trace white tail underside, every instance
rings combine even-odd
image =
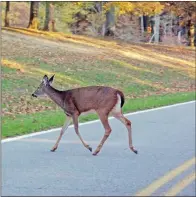
[[[110,113],[111,115],[114,114],[121,113],[121,98],[119,94],[117,94],[117,102],[115,106],[113,108]]]

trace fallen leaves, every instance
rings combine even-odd
[[[43,111],[59,109],[54,103],[48,99],[32,99],[30,96],[32,91],[40,82],[41,77],[45,74],[51,75],[56,72],[56,84],[59,89],[74,88],[87,85],[88,84],[111,85],[112,87],[119,88],[126,90],[127,83],[132,87],[133,83],[138,84],[134,92],[127,91],[126,98],[133,98],[145,97],[157,94],[158,95],[166,93],[193,91],[195,90],[195,86],[193,74],[194,69],[192,61],[193,52],[189,50],[183,49],[176,50],[175,48],[149,45],[130,45],[122,43],[103,41],[98,42],[98,40],[89,38],[69,36],[61,34],[54,34],[54,36],[64,39],[74,40],[79,43],[84,42],[92,44],[92,48],[86,45],[70,44],[61,42],[59,46],[56,42],[41,42],[32,37],[26,36],[24,40],[22,36],[16,35],[13,40],[12,36],[3,37],[3,51],[2,66],[16,71],[14,72],[9,72],[5,70],[2,74],[2,83],[12,81],[13,83],[4,84],[2,98],[2,116],[10,116],[14,118],[16,114],[29,114]],[[182,60],[178,60],[180,56],[175,55],[181,51],[185,51],[186,58],[182,56]],[[23,78],[23,82],[16,84],[15,82]],[[116,65],[110,61],[112,59],[116,60]],[[16,47],[9,48],[13,42]],[[164,51],[160,57],[158,55]],[[189,55],[191,58],[189,62]],[[35,34],[34,32],[29,32]]]
[[[18,72],[23,72],[21,73],[25,72],[24,65],[11,61],[7,59],[2,58],[1,60],[1,64],[4,66],[8,66],[7,67],[16,69]]]

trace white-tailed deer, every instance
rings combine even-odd
[[[41,84],[37,89],[32,95],[33,97],[37,97],[45,94],[50,97],[53,101],[63,109],[66,116],[66,120],[58,138],[54,146],[50,151],[54,151],[56,150],[61,139],[65,131],[68,127],[72,119],[74,125],[75,131],[84,146],[91,151],[93,150],[88,144],[84,142],[79,132],[78,123],[78,118],[82,113],[89,112],[96,112],[98,115],[102,123],[105,130],[105,133],[100,143],[97,147],[93,154],[93,155],[97,155],[101,149],[104,143],[109,136],[111,132],[111,128],[108,121],[108,116],[111,115],[121,121],[126,127],[128,131],[129,146],[132,151],[137,154],[137,150],[135,150],[132,144],[132,135],[131,122],[126,118],[124,116],[122,112],[122,107],[124,103],[124,96],[122,92],[118,90],[114,89],[110,87],[100,86],[94,86],[84,87],[62,91],[60,91],[51,86],[54,78],[54,74],[49,80],[46,74],[42,80]]]

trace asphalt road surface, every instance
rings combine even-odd
[[[125,127],[117,119],[111,119],[110,121],[113,131],[98,156],[92,156],[91,152],[84,148],[75,133],[73,127],[69,128],[63,137],[57,152],[50,152],[50,149],[56,141],[59,131],[49,133],[8,142],[2,143],[2,194],[7,196],[12,195],[18,196],[37,195],[60,195],[64,196],[69,195],[103,195],[124,196],[143,195],[147,196],[154,195],[195,195],[195,102],[139,113],[134,113],[127,116],[132,122],[133,126],[133,143],[139,152],[138,156],[128,149],[128,135]],[[100,122],[93,122],[95,123],[81,125],[80,130],[81,134],[86,142],[90,144],[94,150],[103,136],[104,131]]]

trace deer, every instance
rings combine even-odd
[[[93,86],[81,87],[62,91],[52,87],[52,83],[54,79],[54,74],[50,79],[45,74],[39,86],[32,95],[32,97],[48,96],[55,103],[64,111],[65,115],[65,121],[56,142],[50,151],[54,152],[58,148],[60,140],[72,121],[74,126],[75,132],[79,138],[81,142],[85,148],[92,152],[92,148],[85,142],[80,134],[79,129],[79,123],[78,119],[80,115],[90,113],[97,113],[100,120],[105,130],[104,135],[99,144],[95,150],[92,155],[97,155],[110,135],[112,130],[109,123],[108,118],[111,115],[117,119],[121,122],[126,126],[128,133],[128,137],[129,147],[136,155],[138,152],[132,144],[132,126],[131,121],[124,116],[122,112],[122,108],[125,102],[125,98],[123,92],[114,88],[106,86]]]

